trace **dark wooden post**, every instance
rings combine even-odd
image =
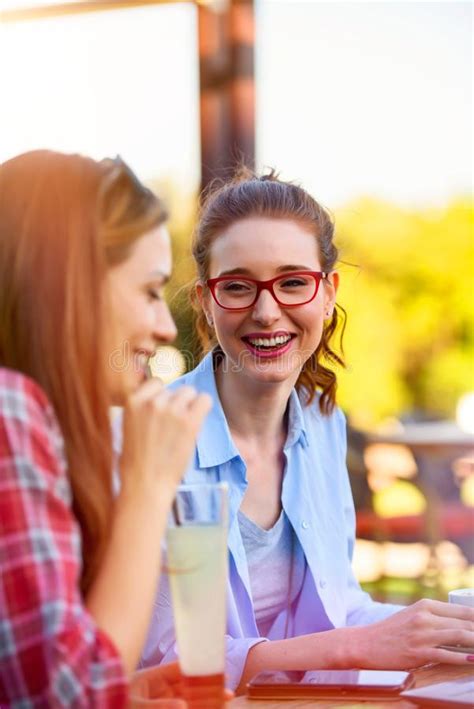
[[[214,177],[228,176],[237,163],[242,162],[254,168],[255,154],[254,20],[253,0],[217,0],[199,5],[198,14],[200,69],[200,97],[202,188],[206,187]]]

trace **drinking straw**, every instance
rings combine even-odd
[[[178,507],[176,498],[174,498],[172,505],[172,513],[174,521],[176,525],[177,526],[181,526],[181,522],[179,516]]]

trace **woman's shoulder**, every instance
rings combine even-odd
[[[306,436],[311,448],[318,450],[326,449],[333,452],[338,451],[345,459],[347,444],[346,418],[341,408],[335,405],[330,411],[326,412],[321,411],[320,402],[320,394],[318,391],[311,402],[306,404],[302,402],[302,406]]]
[[[39,417],[45,417],[50,418],[52,415],[52,407],[44,391],[37,382],[30,377],[18,371],[3,367],[0,367],[0,415],[4,418],[19,419],[26,422]]]
[[[19,504],[21,508],[23,498],[18,498],[18,489],[39,490],[43,493],[49,489],[59,499],[69,507],[71,502],[71,492],[67,474],[67,462],[64,439],[52,405],[43,389],[31,378],[17,371],[0,367],[0,457],[2,468],[2,479],[0,485],[0,491],[3,496],[9,495],[10,505]]]
[[[7,439],[17,445],[46,448],[64,464],[65,460],[63,437],[52,405],[42,387],[30,377],[18,371],[7,368],[0,367],[0,432],[4,431],[1,439]]]
[[[318,421],[323,428],[330,429],[343,433],[345,436],[346,424],[346,418],[341,408],[336,404],[329,410],[324,413],[321,409],[321,391],[316,391],[312,400],[308,403],[306,393],[300,393],[299,397],[305,417]]]
[[[0,365],[0,386],[3,389],[25,390],[34,396],[38,396],[47,399],[46,395],[42,388],[34,379],[20,371],[6,367]]]

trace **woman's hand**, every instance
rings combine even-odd
[[[468,653],[457,652],[440,648],[441,645],[453,645],[474,646],[474,608],[427,599],[423,599],[383,620],[368,626],[354,628],[357,634],[353,641],[358,644],[357,657],[358,666],[368,668],[399,669],[408,669],[418,667],[428,663],[466,664]]]
[[[129,709],[137,709],[156,706],[162,709],[186,709],[186,702],[181,699],[181,675],[178,662],[162,665],[135,672],[132,679],[129,694]],[[224,689],[224,699],[229,700],[234,696],[232,692]]]
[[[161,555],[161,544],[176,487],[183,476],[195,445],[195,440],[200,426],[211,405],[210,397],[185,386],[173,392],[164,389],[160,380],[149,380],[129,397],[124,411],[123,444],[120,468],[121,488],[115,502],[108,543],[104,552],[100,568],[86,598],[87,607],[99,627],[110,636],[121,654],[126,671],[131,673],[136,667],[146,636],[160,573]]]
[[[178,662],[154,667],[136,672],[133,677],[130,685],[129,696],[129,709],[136,709],[147,706],[156,706],[162,709],[186,709],[186,703],[180,699],[180,683],[181,677]]]
[[[123,432],[123,445],[120,465],[122,484],[121,492],[125,494],[139,490],[148,494],[159,488],[161,498],[164,494],[170,501],[176,488],[184,474],[195,445],[197,435],[203,421],[211,407],[211,398],[206,394],[198,393],[191,387],[183,386],[173,391],[164,388],[160,380],[152,379],[147,381],[135,392],[130,396],[124,409]]]
[[[437,647],[441,645],[461,645],[473,647],[474,643],[474,609],[465,606],[424,599],[382,620],[369,625],[344,627],[309,634],[283,640],[274,640],[256,644],[249,651],[240,683],[236,694],[244,693],[246,684],[252,676],[267,669],[283,670],[339,669],[359,668],[374,669],[412,669],[430,663],[445,663],[468,665],[469,653],[452,651]]]

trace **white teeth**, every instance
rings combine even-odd
[[[255,346],[265,346],[269,347],[281,345],[286,344],[292,337],[288,335],[283,335],[275,337],[267,338],[249,338],[250,343]]]

